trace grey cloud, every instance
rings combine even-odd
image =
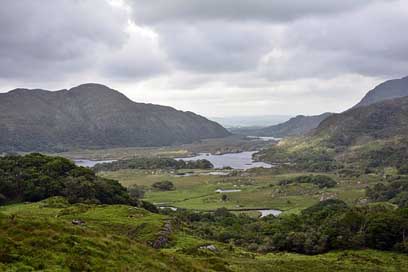
[[[109,78],[124,80],[130,80],[135,81],[142,80],[171,71],[170,69],[167,58],[159,47],[157,37],[151,33],[143,33],[143,30],[134,29],[129,34],[129,39],[126,44],[123,45],[121,49],[105,57],[99,68],[102,76]]]
[[[261,69],[271,80],[288,79],[295,79],[305,77],[332,77],[340,74],[351,73],[375,77],[397,77],[406,75],[408,68],[408,54],[406,49],[408,45],[408,36],[403,34],[408,23],[408,6],[406,2],[400,1],[392,4],[376,4],[362,10],[323,20],[315,18],[296,22],[287,26],[279,48],[271,51],[265,62],[261,65]]]
[[[236,20],[241,21],[245,20],[276,21],[288,21],[293,20],[307,16],[332,14],[347,11],[367,5],[378,0],[290,0],[207,0],[151,0],[147,1],[141,0],[129,0],[128,3],[133,7],[135,20],[144,24],[148,24],[166,21],[190,21],[213,20]]]
[[[208,72],[212,73],[227,72],[234,72],[252,69],[256,66],[259,60],[271,47],[271,39],[261,31],[266,29],[263,25],[255,24],[246,25],[215,22],[204,22],[191,26],[180,24],[160,25],[154,29],[161,35],[159,40],[161,46],[175,66],[180,69],[196,71],[202,73]]]
[[[106,1],[94,0],[75,1],[69,0],[46,0],[42,1],[22,0],[6,0],[1,2],[0,17],[0,26],[1,30],[0,41],[0,77],[7,78],[37,78],[41,80],[57,77],[70,72],[77,72],[91,67],[94,63],[98,53],[120,47],[127,39],[126,34],[123,30],[127,23],[127,19],[119,9],[114,9]]]

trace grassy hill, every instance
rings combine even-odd
[[[329,269],[339,271],[407,271],[408,259],[404,254],[368,250],[356,251],[342,251],[312,256],[284,253],[257,254],[224,244],[195,237],[179,227],[174,227],[169,237],[170,242],[162,248],[156,249],[150,245],[163,233],[163,227],[171,221],[168,216],[149,213],[145,210],[122,205],[102,205],[80,204],[70,205],[61,198],[52,198],[41,202],[29,204],[18,204],[0,207],[0,270],[5,271],[174,271],[326,271]],[[85,223],[76,226],[71,222],[79,219]],[[206,245],[214,245],[216,251],[207,250]]]

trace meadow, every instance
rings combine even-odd
[[[310,184],[292,184],[283,186],[278,184],[281,180],[302,175],[308,175],[313,173],[272,174],[269,170],[230,171],[228,176],[220,176],[208,175],[212,171],[200,170],[194,170],[194,173],[186,176],[180,176],[171,171],[159,170],[133,170],[128,169],[111,172],[100,172],[100,176],[117,180],[126,187],[136,185],[143,187],[145,191],[145,200],[162,205],[197,210],[212,210],[223,207],[230,209],[277,209],[289,213],[298,212],[324,199],[335,198],[342,200],[349,204],[357,204],[365,200],[365,188],[378,182],[380,178],[374,175],[368,175],[357,178],[344,178],[331,174],[326,174],[335,179],[338,184],[333,188],[323,188]],[[175,185],[175,190],[169,191],[160,191],[150,188],[153,183],[165,180],[171,181]],[[228,189],[241,190],[240,192],[220,193],[214,192],[218,189]],[[222,195],[227,195],[227,199],[223,202]]]

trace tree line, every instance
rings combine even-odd
[[[37,153],[34,153],[23,156],[15,155],[11,155],[0,157],[0,204],[22,202],[30,202],[39,201],[54,196],[65,196],[70,203],[84,202],[89,203],[120,204],[135,204],[136,200],[131,198],[128,193],[126,188],[117,181],[99,177],[90,169],[76,166],[72,161],[61,157],[53,157],[47,156]]]
[[[93,167],[94,171],[98,172],[103,171],[115,171],[123,169],[171,169],[175,170],[180,169],[210,169],[214,167],[210,161],[203,159],[199,160],[191,161],[178,160],[170,158],[131,158],[133,159],[120,160],[112,162],[106,163],[102,163],[98,164]]]
[[[408,253],[408,208],[402,208],[394,209],[385,205],[378,205],[358,207],[351,207],[339,200],[326,200],[304,210],[298,215],[285,215],[278,217],[269,216],[260,219],[252,218],[244,214],[236,215],[224,209],[219,209],[212,213],[196,213],[185,210],[175,212],[178,219],[186,224],[192,234],[198,235],[206,239],[210,239],[225,243],[231,243],[237,246],[241,246],[253,251],[264,252],[286,251],[307,254],[319,254],[333,250],[356,249],[368,248],[382,250],[393,250]]]

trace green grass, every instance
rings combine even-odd
[[[239,208],[244,209],[262,208],[279,209],[289,213],[297,212],[318,202],[323,197],[335,197],[345,201],[350,204],[354,204],[365,197],[365,187],[381,180],[376,176],[367,176],[349,179],[338,177],[332,174],[325,173],[335,179],[339,183],[336,187],[328,189],[319,189],[316,185],[306,184],[293,184],[285,186],[279,186],[278,181],[310,173],[302,173],[271,175],[268,171],[252,172],[242,172],[237,176],[230,177],[220,176],[198,175],[209,171],[197,171],[196,175],[185,177],[178,177],[166,171],[121,170],[113,172],[103,172],[99,174],[104,177],[119,180],[125,187],[136,184],[142,186],[146,189],[145,200],[155,203],[164,203],[175,207],[199,210],[213,210],[222,207],[233,209]],[[158,191],[150,189],[153,182],[168,180],[174,184],[176,189],[172,191]],[[227,201],[221,201],[221,194],[214,192],[218,189],[240,189],[242,192],[225,193],[228,197]]]
[[[169,218],[163,215],[153,214],[145,210],[122,205],[87,205],[83,204],[69,205],[60,197],[38,203],[9,205],[0,207],[0,271],[408,271],[408,256],[401,254],[368,250],[336,252],[315,256],[281,253],[260,254],[248,252],[240,248],[218,242],[203,240],[174,227],[168,246],[162,249],[152,249],[148,242],[155,238],[165,222],[169,222]],[[210,244],[215,245],[217,251],[213,252],[199,247]],[[72,225],[72,219],[82,219],[86,225]]]

